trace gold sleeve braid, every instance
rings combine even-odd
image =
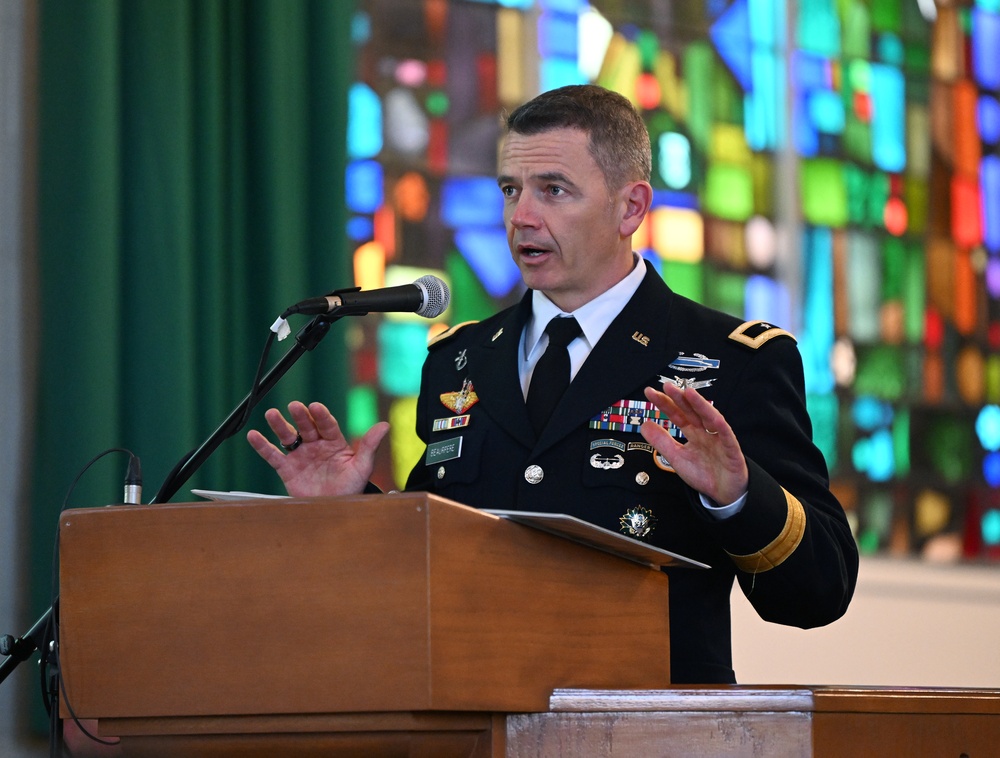
[[[805,530],[806,518],[803,506],[795,497],[783,489],[787,505],[787,518],[781,533],[768,545],[759,551],[744,555],[736,555],[727,553],[737,568],[743,572],[756,574],[765,572],[780,565],[791,555],[801,542]]]

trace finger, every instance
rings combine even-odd
[[[298,432],[294,426],[286,420],[282,414],[276,408],[270,408],[265,413],[265,419],[281,445],[292,445],[296,439]]]
[[[651,421],[645,421],[640,428],[640,433],[643,438],[669,460],[675,454],[675,450],[681,446],[665,428],[659,424]]]
[[[292,401],[288,407],[289,413],[292,417],[297,428],[297,433],[302,435],[303,442],[313,442],[320,438],[320,434],[315,421],[310,411],[305,404],[299,401]]]
[[[277,468],[283,460],[284,456],[280,450],[270,442],[257,430],[250,430],[247,434],[247,439],[252,448],[273,468]]]
[[[369,459],[373,458],[379,447],[390,429],[390,423],[382,421],[375,424],[366,432],[358,442],[357,446],[358,454],[363,456]]]
[[[347,439],[340,427],[339,423],[324,404],[318,402],[314,402],[309,405],[308,409],[310,416],[320,438],[328,440],[336,440]]]

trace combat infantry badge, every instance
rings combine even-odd
[[[652,531],[655,526],[657,520],[651,511],[641,506],[637,506],[628,510],[620,519],[621,531],[626,534],[638,538],[644,538]]]

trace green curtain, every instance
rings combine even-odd
[[[39,29],[38,242],[41,319],[32,486],[33,607],[40,613],[49,605],[51,557],[58,514],[74,477],[93,456],[110,447],[126,447],[141,457],[147,502],[179,459],[206,439],[248,392],[271,323],[288,304],[352,283],[345,234],[344,182],[347,94],[354,73],[350,35],[353,2],[320,0],[42,0]],[[250,422],[261,429],[263,408],[297,399],[321,399],[343,416],[347,371],[344,324],[336,324],[322,344],[302,358],[264,400]],[[277,478],[246,444],[243,432],[223,444],[172,501],[190,500],[189,487],[280,491]],[[121,503],[126,458],[117,454],[101,460],[83,478],[68,501],[71,508]],[[287,350],[291,340],[273,345],[271,365]],[[308,322],[295,316],[293,332]]]

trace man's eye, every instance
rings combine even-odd
[[[554,195],[561,195],[566,191],[562,187],[554,185],[549,187],[549,194]]]
[[[515,192],[515,188],[511,186],[502,186],[501,191],[504,196],[509,197],[513,196]]]

